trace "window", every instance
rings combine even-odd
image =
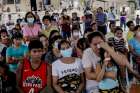
[[[15,0],[16,5],[17,4],[21,4],[20,3],[21,0]]]
[[[14,0],[7,0],[7,4],[14,4]]]
[[[20,4],[20,1],[22,0],[4,0],[4,4],[6,2],[8,4],[12,4],[17,3],[15,4]]]

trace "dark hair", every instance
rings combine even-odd
[[[82,38],[80,39],[79,39],[77,43],[77,47],[83,51],[89,47],[89,43],[88,43],[86,38]]]
[[[137,32],[138,28],[140,28],[140,25],[136,25],[134,29],[135,32],[136,30]]]
[[[95,22],[92,22],[90,25],[92,26],[98,23]]]
[[[43,34],[41,34],[38,36],[39,38],[44,37],[48,39],[48,37]]]
[[[5,69],[5,73],[6,73],[10,70],[9,69],[8,65],[4,62],[1,62],[0,60],[0,67],[4,68]]]
[[[61,50],[61,45],[64,44],[69,44],[67,45],[71,46],[70,42],[64,39],[63,40],[62,39],[58,45],[58,49]]]
[[[0,30],[7,30],[7,28],[3,23],[0,28],[2,29]]]
[[[93,32],[93,29],[91,28],[87,28],[86,30],[85,28],[84,34],[86,34],[88,32]]]
[[[123,32],[122,28],[118,26],[117,26],[114,31],[115,34],[117,31],[122,31]]]
[[[2,33],[7,33],[8,34],[7,30],[5,29],[1,29],[0,31],[0,35]]]
[[[97,31],[99,32],[94,32],[90,33],[87,37],[88,38],[88,42],[91,43],[93,38],[97,37],[101,37],[105,42],[105,37],[104,36],[101,32]]]
[[[17,39],[21,38],[22,40],[23,36],[20,32],[17,32],[13,34],[12,39]]]
[[[61,35],[57,35],[59,36],[55,36],[52,38],[52,42],[53,44],[56,40],[60,39],[63,39]]]
[[[129,27],[130,27],[133,22],[134,21],[129,21],[125,24]]]
[[[20,24],[16,24],[15,27],[18,26],[19,28],[20,31],[21,29],[21,28]]]
[[[25,16],[25,22],[27,22],[27,16],[30,14],[32,14],[34,18],[34,23],[36,20],[36,19],[35,15],[31,12],[27,12]]]
[[[109,27],[110,29],[112,24],[116,24],[116,22],[115,21],[111,21],[109,25]]]
[[[48,14],[47,16],[43,16],[42,21],[45,21],[43,20],[48,19],[51,23],[51,18]]]
[[[103,8],[101,7],[99,7],[97,8],[103,10]]]
[[[63,39],[61,35],[57,35],[59,36],[54,36],[49,42],[48,50],[51,51],[52,51],[54,42],[59,39]]]
[[[39,48],[43,49],[43,44],[41,43],[42,42],[37,39],[33,39],[35,40],[31,40],[28,46],[30,52],[32,49],[38,49]]]
[[[59,32],[58,30],[53,30],[50,32],[49,39],[50,40],[51,40],[53,35],[56,33],[60,33]]]

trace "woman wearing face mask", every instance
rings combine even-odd
[[[26,21],[27,25],[25,25],[22,29],[25,42],[27,42],[31,40],[33,38],[39,37],[38,36],[41,31],[41,29],[39,25],[34,22],[36,22],[36,18],[34,14],[32,12],[28,12],[27,14],[26,12],[25,19],[25,23]]]
[[[63,58],[59,59],[52,64],[52,70],[53,82],[53,86],[55,90],[59,93],[81,93],[83,89],[84,85],[84,81],[83,72],[81,64],[81,60],[77,58],[72,57],[72,49],[69,42],[65,40],[63,40],[59,43],[58,47],[62,56],[63,56]]]

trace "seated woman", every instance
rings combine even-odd
[[[52,70],[53,82],[53,86],[55,90],[59,93],[81,93],[83,91],[84,85],[84,79],[82,66],[81,61],[79,58],[76,58],[71,56],[72,54],[72,49],[69,42],[65,40],[63,40],[59,43],[58,48],[60,50],[60,54],[64,57],[63,58],[59,59],[52,64]]]

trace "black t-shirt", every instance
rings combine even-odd
[[[5,74],[7,74],[6,77],[7,78],[3,78],[1,75],[0,80],[0,93],[2,92],[3,93],[17,93],[16,84],[16,75],[12,72],[9,71]]]

